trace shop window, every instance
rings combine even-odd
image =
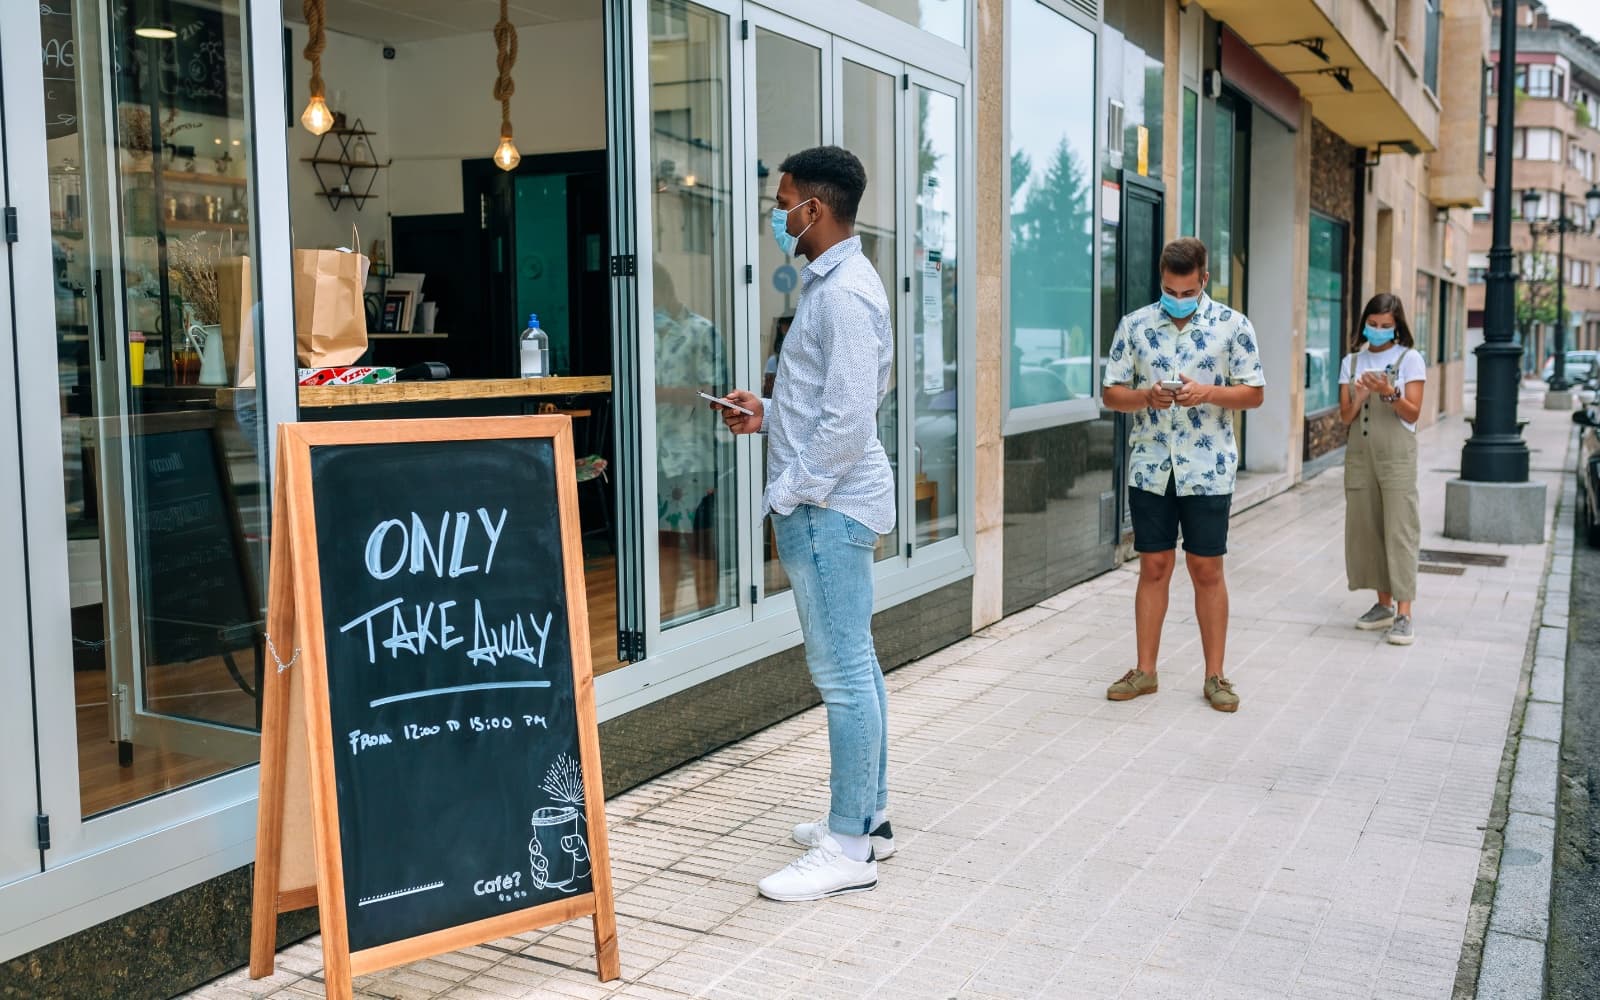
[[[913,147],[919,167],[914,221],[914,357],[916,361],[915,401],[915,544],[925,546],[960,533],[960,432],[959,255],[958,101],[953,97],[919,87],[914,90]]]
[[[683,0],[653,0],[650,6],[651,136],[649,163],[657,165],[650,206],[654,236],[653,294],[655,422],[661,622],[664,628],[694,620],[737,605],[737,480],[734,440],[706,411],[698,391],[726,392],[731,387],[734,323],[728,18]]]
[[[867,5],[932,34],[957,46],[964,45],[966,4],[955,0],[863,0]]]
[[[1439,359],[1432,349],[1430,341],[1434,320],[1434,306],[1435,280],[1433,276],[1419,270],[1416,274],[1416,292],[1411,325],[1415,340],[1415,348],[1431,363]]]
[[[893,288],[899,269],[898,256],[896,93],[899,81],[892,74],[847,60],[843,63],[843,145],[860,157],[869,181],[858,210],[855,228],[864,253],[884,283],[890,310],[891,330],[896,332],[896,344],[888,394],[880,405],[878,427],[880,441],[895,471],[900,470],[898,308],[902,297]],[[897,557],[902,547],[899,526],[882,538],[877,550],[879,560]]]
[[[754,204],[752,239],[758,257],[757,303],[761,366],[761,396],[771,398],[785,336],[798,302],[800,263],[787,258],[772,238],[768,222],[781,175],[776,167],[791,153],[823,143],[822,54],[819,48],[763,28],[754,30],[756,59],[754,98],[756,106],[753,192]],[[761,531],[764,592],[769,595],[787,590],[790,586],[778,557],[774,533],[768,527]],[[761,436],[762,473],[764,477],[766,438]]]
[[[1345,223],[1313,212],[1310,221],[1310,248],[1308,282],[1306,384],[1305,413],[1310,414],[1336,406],[1338,402],[1338,377],[1347,339],[1347,318],[1345,314],[1347,291],[1348,228]]]
[[[71,18],[47,5],[39,8],[47,45],[46,146],[31,153],[48,161],[65,508],[39,517],[64,517],[72,648],[71,663],[42,664],[40,669],[70,671],[76,698],[76,749],[82,815],[95,815],[253,763],[258,755],[268,521],[267,417],[255,375],[262,367],[254,148],[245,23],[237,8],[175,0],[163,10],[177,37],[145,38],[129,4],[83,5]],[[79,34],[105,40],[112,66],[103,90],[78,79],[80,63],[48,56],[77,44]],[[188,67],[183,75],[147,71],[157,67]]]
[[[1194,236],[1197,230],[1196,212],[1197,208],[1198,163],[1199,143],[1199,106],[1198,95],[1193,89],[1183,88],[1182,154],[1182,168],[1180,180],[1180,200],[1179,223],[1180,236]]]
[[[1007,84],[1010,103],[1008,134],[1010,188],[1008,405],[1011,410],[1097,397],[1094,327],[1095,92],[1096,54],[1094,33],[1036,0],[1027,0],[1014,8]]]

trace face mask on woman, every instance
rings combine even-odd
[[[1394,328],[1379,328],[1367,325],[1363,329],[1363,336],[1371,345],[1381,347],[1386,345],[1395,339],[1396,332]]]

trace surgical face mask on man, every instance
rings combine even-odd
[[[776,207],[771,210],[770,224],[775,241],[786,256],[793,257],[796,252],[799,240],[811,228],[810,224],[798,235],[788,233],[788,217],[791,212],[798,209],[814,199],[808,199],[788,210]]]
[[[1193,315],[1199,306],[1199,296],[1180,298],[1164,291],[1160,298],[1160,303],[1163,310],[1168,316],[1174,319],[1186,319]]]

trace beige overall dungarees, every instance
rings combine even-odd
[[[1345,489],[1347,505],[1345,544],[1348,585],[1351,591],[1374,590],[1391,594],[1397,602],[1415,600],[1421,539],[1416,434],[1406,428],[1391,406],[1372,394],[1368,398],[1350,429],[1345,461]],[[1408,348],[1403,350],[1394,365],[1397,372]]]

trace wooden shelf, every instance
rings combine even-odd
[[[375,136],[379,134],[378,132],[357,127],[340,129],[338,128],[330,129],[327,134],[351,136]]]
[[[198,172],[162,170],[163,179],[174,182],[233,187],[244,187],[249,185],[248,178]],[[123,170],[125,174],[154,174],[153,166],[148,165],[137,165]]]
[[[531,398],[610,393],[613,389],[611,376],[553,376],[544,378],[516,379],[473,379],[399,382],[380,384],[301,386],[297,391],[301,407],[325,407],[351,405],[512,398]]]

